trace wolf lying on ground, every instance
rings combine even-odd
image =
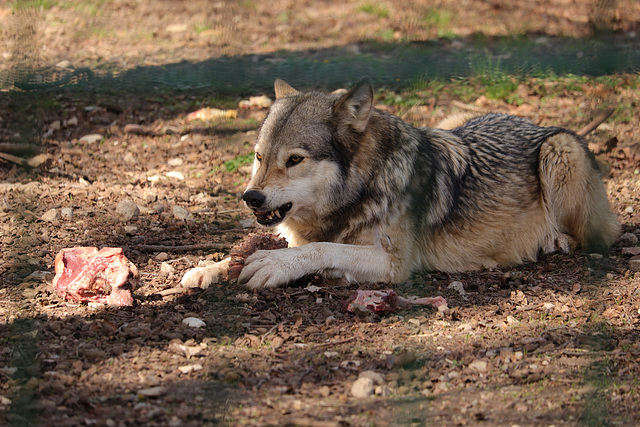
[[[415,128],[399,118],[374,108],[374,93],[369,80],[362,80],[346,94],[301,93],[279,79],[275,84],[276,99],[257,136],[253,174],[243,198],[262,226],[278,226],[279,233],[289,241],[289,248],[257,252],[248,258],[238,281],[252,288],[267,288],[285,284],[307,275],[316,273],[358,281],[398,283],[407,280],[411,272],[420,269],[459,272],[535,260],[540,251],[568,250],[568,235],[589,251],[605,251],[619,235],[620,225],[609,208],[605,190],[593,158],[581,136],[560,127],[538,127],[525,119],[501,114],[490,114],[463,120],[452,129]],[[182,283],[209,283],[216,270],[206,267],[190,270]]]

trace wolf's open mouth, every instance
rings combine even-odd
[[[266,212],[254,211],[254,215],[256,216],[257,222],[263,225],[267,226],[274,225],[282,221],[287,213],[292,207],[292,203],[287,203],[272,211]]]

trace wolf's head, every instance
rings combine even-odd
[[[272,106],[260,130],[255,147],[255,157],[252,177],[242,198],[253,211],[259,223],[265,225],[273,225],[286,221],[305,223],[318,220],[338,208],[353,195],[345,194],[345,183],[349,176],[354,154],[358,151],[361,137],[367,128],[373,107],[373,89],[368,79],[363,79],[351,90],[344,94],[327,94],[316,92],[301,93],[281,80],[275,82],[276,100]]]

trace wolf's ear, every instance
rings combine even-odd
[[[282,80],[278,79],[275,82],[274,86],[276,99],[279,99],[285,97],[299,94],[299,92],[291,86]]]
[[[358,132],[363,132],[367,127],[373,106],[373,101],[374,95],[373,88],[369,79],[366,77],[360,80],[351,90],[340,98],[337,102],[334,111],[341,116],[342,122],[351,126]]]

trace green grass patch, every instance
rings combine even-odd
[[[454,33],[448,29],[454,16],[454,12],[446,9],[436,8],[430,8],[425,13],[422,19],[423,24],[429,29],[435,28],[439,37],[450,38],[456,37]]]
[[[240,167],[252,164],[254,159],[254,152],[244,155],[237,155],[234,159],[227,161],[222,165],[222,169],[227,172],[232,173],[237,171]]]
[[[17,0],[12,3],[12,9],[14,12],[28,10],[48,10],[57,5],[59,1],[55,0]]]
[[[371,2],[367,2],[359,6],[357,10],[368,14],[373,15],[379,18],[389,18],[390,14],[389,10],[385,7]]]

